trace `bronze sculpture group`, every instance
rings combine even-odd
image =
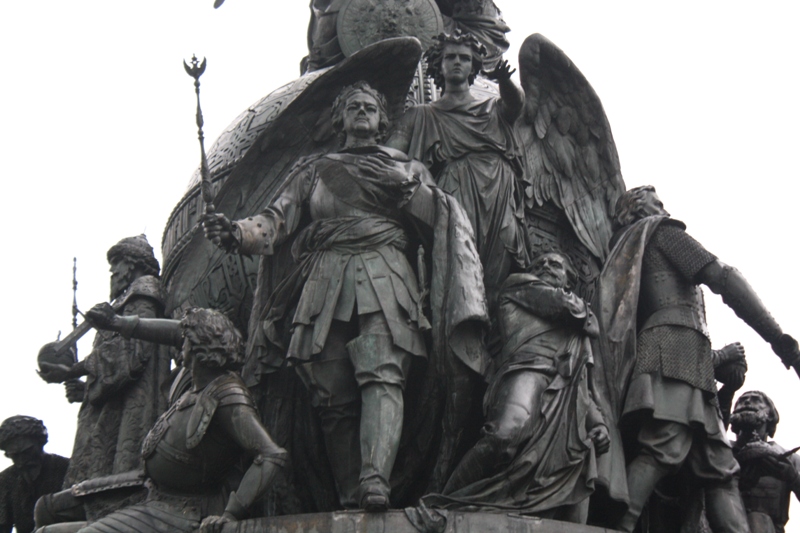
[[[731,390],[717,391],[717,382],[743,384],[743,350],[712,352],[699,285],[705,284],[768,342],[786,365],[800,371],[798,343],[782,331],[739,272],[722,263],[686,233],[683,224],[670,218],[651,186],[624,191],[615,149],[599,100],[564,54],[540,35],[527,39],[519,58],[524,92],[511,81],[512,68],[501,58],[506,28],[492,2],[437,2],[447,13],[450,33],[438,35],[423,59],[441,95],[433,101],[415,101],[393,125],[406,90],[388,98],[359,75],[359,59],[407,44],[379,44],[345,60],[341,51],[325,48],[336,35],[325,16],[338,2],[313,2],[306,75],[328,84],[311,137],[328,147],[300,155],[275,176],[266,206],[237,218],[208,209],[195,228],[219,250],[206,252],[215,262],[238,256],[259,256],[246,341],[223,313],[165,296],[152,250],[143,236],[124,239],[109,250],[113,306],[101,303],[85,315],[98,331],[92,355],[72,365],[39,359],[42,378],[84,393],[75,448],[63,490],[40,500],[36,523],[46,531],[212,531],[234,520],[292,511],[364,510],[373,514],[405,506],[416,528],[442,531],[442,522],[413,519],[450,510],[517,513],[633,531],[657,484],[680,473],[704,488],[705,517],[714,532],[757,530],[770,522],[778,532],[788,518],[784,503],[800,482],[794,456],[765,443],[777,422],[777,412],[767,397],[744,394],[730,418],[738,441],[730,446],[718,404],[730,406]],[[456,21],[488,21],[477,34]],[[246,171],[267,175],[249,160]],[[168,373],[170,354],[181,371]]]

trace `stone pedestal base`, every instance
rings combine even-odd
[[[350,512],[321,513],[254,519],[226,525],[222,533],[419,533],[409,521],[402,509],[383,513],[370,514],[356,511]],[[506,513],[489,513],[447,512],[447,526],[444,533],[601,533],[614,531],[605,529]]]

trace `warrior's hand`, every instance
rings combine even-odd
[[[205,518],[202,521],[199,529],[201,533],[220,533],[225,524],[236,521],[236,518],[231,514],[227,512],[220,516],[211,515]]]
[[[714,371],[716,380],[737,390],[743,385],[747,368],[744,346],[737,342],[725,346],[720,350],[716,350],[712,352],[713,357]]]
[[[121,327],[120,318],[108,302],[104,302],[95,305],[90,310],[85,313],[85,317],[97,330],[119,331]]]
[[[204,216],[202,222],[205,237],[218,247],[229,252],[236,244],[236,239],[234,235],[234,227],[232,222],[224,215],[220,213],[212,213]]]
[[[779,356],[786,367],[793,367],[800,377],[800,348],[797,341],[794,338],[787,334],[782,334],[779,338],[771,343],[772,348],[775,354]]]
[[[610,447],[610,439],[607,427],[603,424],[599,424],[590,430],[588,436],[593,442],[595,447],[596,455],[601,455],[607,453]]]
[[[500,83],[510,80],[511,76],[516,72],[516,69],[512,69],[510,65],[507,60],[501,60],[495,69],[490,71],[484,71],[484,74],[488,79],[496,81]]]

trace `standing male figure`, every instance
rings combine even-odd
[[[590,340],[599,334],[599,325],[588,304],[570,291],[578,277],[568,257],[560,253],[544,253],[533,261],[530,273],[511,274],[500,292],[497,318],[503,342],[485,399],[486,419],[481,438],[456,467],[442,494],[425,497],[425,504],[443,507],[514,511],[581,523],[587,520],[589,497],[593,491],[596,474],[595,455],[607,452],[610,434],[592,396],[589,373],[593,361]]]
[[[43,448],[48,439],[48,433],[42,421],[28,416],[17,415],[4,420],[0,426],[0,447],[14,464],[0,473],[0,533],[10,533],[13,527],[19,533],[31,533],[34,529],[34,504],[43,495],[60,490],[69,463],[68,459],[57,455],[45,453]]]
[[[432,314],[453,325],[433,328],[448,335],[465,322],[486,319],[478,259],[472,244],[469,226],[456,202],[428,186],[431,178],[422,164],[395,150],[378,145],[389,125],[384,97],[363,81],[342,89],[332,108],[333,126],[343,137],[343,150],[302,161],[287,178],[268,207],[259,215],[233,223],[221,214],[209,215],[203,222],[207,238],[227,251],[271,256],[281,244],[294,237],[292,252],[297,267],[259,304],[259,295],[267,291],[268,277],[259,278],[248,358],[266,358],[265,366],[278,369],[287,358],[305,383],[318,413],[341,505],[379,511],[389,507],[389,479],[398,450],[403,423],[404,404],[403,393],[412,357],[426,357],[426,344],[421,332],[431,327],[424,314],[417,277],[406,256],[410,240],[405,223],[417,221],[436,245],[456,247],[459,262],[451,254],[434,263],[433,281],[448,286],[447,313]],[[472,326],[459,335],[461,351],[453,350],[481,371],[485,368],[479,341],[479,328]],[[434,307],[443,300],[433,285],[431,300]],[[281,358],[269,361],[270,347],[277,347]],[[288,346],[283,342],[285,330],[291,331]],[[311,223],[301,228],[301,222],[310,216]],[[441,223],[441,232],[433,232],[434,226]]]
[[[601,321],[609,348],[608,361],[603,363],[606,369],[613,368],[613,361],[619,362],[617,376],[604,376],[613,383],[607,389],[627,392],[620,405],[623,428],[630,428],[635,434],[635,457],[629,462],[627,476],[631,505],[618,526],[621,530],[632,531],[646,502],[659,480],[676,471],[685,464],[698,484],[705,488],[706,510],[709,523],[716,533],[747,531],[747,522],[737,483],[739,466],[735,460],[717,409],[713,362],[700,284],[705,284],[771,345],[786,365],[800,368],[800,355],[796,341],[784,333],[742,275],[735,269],[723,263],[685,232],[683,223],[669,218],[652,185],[630,189],[617,200],[614,246],[601,275],[599,290]]]
[[[50,383],[60,382],[86,376],[85,392],[78,418],[78,424],[70,467],[65,482],[65,488],[86,479],[129,471],[141,467],[140,451],[144,436],[166,407],[166,397],[160,386],[168,379],[170,362],[168,349],[152,343],[129,339],[124,332],[98,331],[94,340],[92,353],[70,367],[42,363],[41,377]],[[154,318],[163,316],[163,296],[159,278],[159,264],[145,236],[140,235],[123,239],[108,250],[107,256],[111,269],[110,296],[121,308],[120,314]]]
[[[731,418],[731,427],[737,438],[733,445],[734,454],[743,469],[739,485],[746,510],[751,533],[782,533],[789,518],[789,508],[791,493],[800,499],[800,458],[797,454],[788,452],[777,443],[769,438],[774,436],[779,420],[779,414],[772,400],[761,391],[748,391],[741,395],[737,401]]]
[[[441,34],[425,55],[428,66],[427,73],[443,91],[441,98],[430,104],[413,107],[406,112],[387,144],[425,163],[430,169],[438,186],[455,197],[467,212],[474,231],[476,244],[484,270],[484,282],[490,310],[494,307],[501,286],[514,265],[521,270],[527,266],[524,223],[517,181],[523,170],[512,126],[522,110],[524,96],[511,80],[512,71],[506,61],[501,61],[497,68],[485,75],[499,83],[500,98],[480,96],[472,93],[470,88],[481,69],[486,49],[472,34],[457,31],[452,34]]]

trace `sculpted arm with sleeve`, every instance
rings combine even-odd
[[[778,323],[771,315],[751,286],[739,271],[719,261],[715,260],[704,267],[698,275],[698,281],[706,285],[715,293],[721,295],[725,304],[732,308],[735,313],[767,342],[771,345],[774,352],[779,356],[786,367],[793,367],[800,376],[800,352],[797,341],[789,335],[784,333]]]
[[[266,209],[258,215],[231,222],[225,215],[218,213],[207,215],[203,220],[205,236],[219,247],[230,253],[237,253],[245,255],[270,255],[274,253],[274,247],[282,242],[297,228],[302,214],[303,204],[310,194],[314,181],[314,171],[312,166],[306,164],[290,174],[276,197]]]
[[[278,470],[285,464],[287,454],[284,449],[275,444],[259,420],[257,412],[252,407],[240,404],[220,407],[215,414],[219,424],[229,436],[233,438],[240,447],[253,457],[253,462],[245,473],[236,491],[231,493],[222,520],[240,520],[246,516],[248,508],[264,494]]]

